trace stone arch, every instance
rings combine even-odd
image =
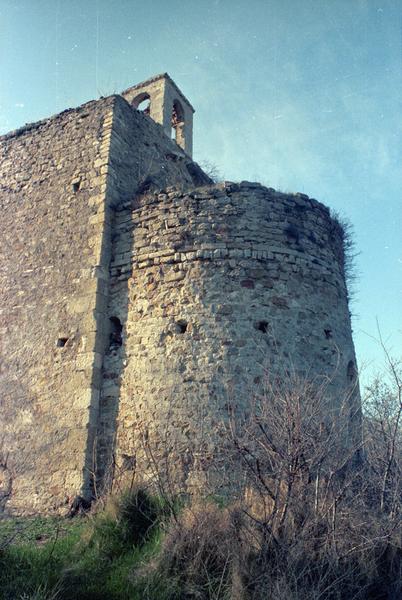
[[[139,94],[131,101],[132,106],[138,110],[139,110],[145,114],[150,114],[151,102],[151,98],[150,96],[147,92],[143,92]]]
[[[177,143],[179,145],[183,147],[185,142],[184,138],[184,134],[185,118],[184,109],[181,103],[178,99],[175,99],[172,106],[171,121],[171,136]]]

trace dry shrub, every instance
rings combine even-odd
[[[299,542],[293,541],[289,544],[276,545],[271,538],[261,545],[259,552],[248,556],[247,571],[245,581],[247,592],[246,598],[250,600],[265,600],[272,597],[278,600],[355,600],[398,600],[402,595],[401,578],[401,549],[390,543],[382,541],[371,543],[369,547],[360,547],[349,554],[338,558],[327,552],[325,545],[311,553],[305,539]]]
[[[368,545],[362,545],[362,532],[352,533],[357,524],[350,515],[345,517],[344,528],[345,544],[337,546],[343,553],[334,554],[331,542],[331,530],[324,521],[308,520],[304,528],[298,528],[299,538],[289,521],[280,538],[271,534],[264,523],[253,518],[239,506],[219,508],[216,504],[205,502],[183,509],[176,520],[172,519],[168,526],[159,554],[150,564],[135,573],[135,579],[143,578],[154,585],[156,580],[165,594],[163,598],[186,600],[266,600],[270,598],[277,600],[398,600],[401,593],[401,547],[389,538],[372,540],[372,531],[368,532],[370,539]],[[155,593],[143,597],[156,598]]]
[[[256,395],[243,415],[230,412],[222,417],[222,442],[216,468],[221,486],[237,506],[221,509],[213,503],[198,503],[178,513],[167,527],[160,554],[148,572],[148,576],[157,575],[159,583],[175,591],[168,598],[215,600],[397,600],[402,597],[402,547],[401,543],[402,481],[401,449],[402,445],[402,377],[399,363],[389,361],[392,387],[374,386],[370,392],[370,411],[362,418],[356,380],[334,407],[330,380],[320,383],[290,377],[286,382],[266,381],[261,395]]]
[[[237,509],[221,508],[211,502],[203,502],[183,509],[178,518],[170,523],[163,541],[160,553],[150,569],[166,582],[175,582],[175,586],[180,590],[180,599],[195,599],[204,600],[229,598],[233,600],[240,600],[244,598],[241,572],[244,542],[241,538],[241,513]]]
[[[390,363],[394,386],[371,394],[372,414],[367,416],[363,449],[353,430],[359,431],[359,406],[353,389],[339,404],[336,413],[330,410],[328,385],[318,386],[307,381],[292,379],[285,384],[267,381],[264,393],[258,397],[243,421],[233,419],[226,428],[234,450],[229,475],[237,469],[239,481],[243,482],[243,523],[253,541],[247,551],[247,565],[243,579],[249,599],[257,600],[274,597],[281,600],[350,600],[396,600],[402,597],[402,554],[400,520],[402,502],[400,449],[402,415],[400,363]]]

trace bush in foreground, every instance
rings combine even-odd
[[[345,431],[356,404],[348,400],[344,413],[340,412],[332,420],[324,391],[306,382],[280,388],[268,386],[243,420],[222,419],[222,449],[228,469],[219,472],[224,488],[236,481],[238,491],[231,499],[197,500],[180,507],[174,497],[163,497],[165,507],[141,487],[98,503],[88,516],[70,519],[71,529],[65,531],[65,521],[53,521],[54,535],[13,535],[9,523],[3,528],[5,541],[0,543],[0,600],[206,600],[399,600],[402,596],[402,545],[401,541],[402,483],[402,416],[400,363],[391,363],[392,386],[375,384],[370,390],[368,409],[362,423],[364,446],[345,444]],[[204,489],[205,498],[213,490]]]
[[[271,597],[281,600],[398,600],[402,594],[402,550],[397,526],[390,532],[388,520],[377,512],[343,515],[342,538],[338,538],[335,553],[331,528],[322,520],[311,520],[307,514],[304,523],[289,525],[274,533],[255,508],[251,513],[248,505],[219,506],[211,501],[198,502],[182,509],[175,518],[161,517],[157,509],[158,503],[150,497],[142,504],[140,493],[134,496],[111,500],[89,517],[77,517],[68,532],[50,539],[43,546],[35,542],[8,545],[0,552],[0,599],[5,600],[154,600],[264,600]]]

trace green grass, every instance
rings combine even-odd
[[[316,535],[314,529],[298,530],[306,536],[301,542],[292,530],[285,532],[280,544],[261,534],[261,529],[253,528],[254,520],[245,521],[237,506],[231,507],[215,497],[206,502],[190,503],[173,514],[165,505],[144,493],[137,490],[118,497],[110,497],[103,507],[98,506],[86,516],[71,519],[59,518],[12,519],[0,521],[0,600],[226,600],[243,597],[245,590],[253,600],[277,597],[283,600],[308,600],[319,597],[326,600],[395,600],[401,597],[402,552],[398,538],[383,541],[374,537],[370,545],[347,556],[346,560],[335,559],[322,544],[322,527]],[[323,551],[316,552],[318,542]],[[353,532],[351,525],[345,532]]]
[[[112,559],[100,555],[98,549],[82,543],[72,534],[55,543],[50,542],[39,548],[33,544],[16,545],[8,548],[0,558],[0,599],[5,600],[15,600],[19,598],[36,598],[35,593],[42,600],[49,598],[85,600],[99,600],[103,599],[118,600],[132,600],[141,598],[141,590],[131,576],[136,565],[143,561],[145,556],[152,553],[158,544],[157,540],[150,540],[141,550],[134,548],[128,550]]]
[[[36,543],[39,545],[53,539],[56,533],[60,538],[64,536],[68,533],[81,528],[83,522],[79,519],[62,519],[59,517],[52,517],[38,516],[40,517],[10,518],[0,519],[0,547],[7,542],[12,542],[13,544]]]
[[[41,525],[37,522],[30,522],[24,530],[20,532],[21,522],[16,523],[16,536],[10,544],[0,552],[0,598],[5,600],[23,598],[35,598],[35,592],[40,599],[52,596],[48,593],[58,585],[61,572],[79,542],[82,523],[74,523],[61,533],[64,523],[52,519],[47,522],[42,520]],[[36,536],[46,534],[49,538],[43,543],[39,544]],[[4,529],[11,531],[12,524],[8,523]],[[40,589],[42,595],[37,594]]]
[[[148,540],[141,548],[127,547],[119,553],[110,558],[101,552],[96,545],[90,545],[83,548],[77,548],[78,552],[72,554],[68,567],[63,569],[60,581],[61,590],[59,597],[63,599],[72,598],[79,600],[141,600],[141,582],[137,581],[134,574],[135,568],[145,561],[157,551],[159,543],[159,532],[155,532],[153,537]]]
[[[124,496],[113,502],[103,510],[88,517],[77,517],[73,519],[46,517],[23,519],[17,518],[0,521],[0,600],[174,600],[180,597],[174,590],[174,583],[161,582],[155,576],[141,575],[141,569],[158,553],[162,537],[161,521],[158,503],[137,493],[137,496]]]

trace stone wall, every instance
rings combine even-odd
[[[211,183],[210,179],[170,138],[166,136],[162,127],[147,116],[131,107],[123,98],[117,96],[115,105],[109,152],[108,175],[107,202],[108,206],[114,207],[111,224],[112,230],[112,254],[118,260],[124,260],[118,272],[122,275],[115,278],[116,271],[114,267],[110,290],[110,303],[105,321],[109,328],[109,340],[103,362],[103,376],[100,419],[98,434],[97,468],[100,479],[111,476],[110,465],[113,459],[115,446],[115,436],[119,388],[116,384],[120,377],[121,367],[121,352],[115,355],[114,320],[118,319],[121,324],[126,322],[128,310],[128,296],[126,272],[131,268],[129,264],[134,251],[131,229],[126,236],[121,236],[118,227],[122,210],[124,215],[132,204],[132,199],[146,190],[160,189],[173,184],[181,190],[192,188],[196,185]],[[118,316],[115,310],[116,294],[119,299]]]
[[[119,324],[120,338],[111,343],[107,355],[101,403],[101,436],[114,456],[109,456],[115,477],[140,471],[142,477],[152,475],[143,471],[144,439],[155,463],[164,473],[171,467],[185,479],[191,480],[191,474],[204,468],[196,459],[219,454],[219,424],[228,407],[239,414],[246,411],[252,397],[264,384],[264,379],[291,372],[310,380],[331,379],[328,409],[340,410],[342,398],[354,383],[351,378],[355,361],[345,283],[343,237],[342,229],[322,204],[301,194],[283,194],[256,184],[245,182],[239,185],[226,184],[196,189],[189,193],[174,189],[138,197],[131,205],[120,207],[116,216],[109,317]]]
[[[196,185],[202,185],[211,181],[203,172],[183,151],[179,146],[164,133],[163,127],[141,112],[134,109],[121,97],[117,95],[115,102],[111,140],[109,163],[107,168],[109,177],[109,194],[112,205],[117,206],[133,198],[135,194],[150,189],[159,189],[174,185],[179,186],[183,189]]]
[[[174,183],[187,186],[210,180],[151,119],[130,107],[122,97],[115,96],[90,103],[11,133],[1,138],[0,170],[1,174],[0,289],[1,364],[0,379],[0,509],[6,505],[9,510],[38,512],[63,507],[77,494],[90,495],[92,478],[104,350],[108,348],[111,327],[108,315],[109,269],[115,208],[141,189],[151,189]]]
[[[175,132],[177,144],[184,149],[188,156],[192,158],[193,146],[193,116],[194,110],[190,103],[167,73],[164,73],[151,78],[143,82],[129,88],[121,93],[130,105],[138,106],[138,102],[148,97],[150,100],[150,105],[149,109],[151,118],[157,123],[161,124],[167,137],[171,138],[172,120],[172,115],[175,102],[178,102],[181,112],[181,123],[176,128]]]
[[[98,217],[98,206],[103,204],[105,177],[99,168],[108,151],[107,122],[114,103],[113,98],[91,103],[1,137],[1,212],[0,321],[1,325],[0,440],[3,460],[7,457],[8,477],[11,483],[9,507],[18,511],[51,508],[68,502],[82,487],[86,478],[88,435],[96,427],[101,359],[101,348],[96,338],[99,327],[96,314],[104,299],[97,276],[103,262],[103,217]]]
[[[153,119],[132,108],[123,97],[115,96],[95,101],[0,137],[0,253],[0,508],[24,513],[64,509],[76,495],[91,496],[95,472],[97,492],[113,480],[154,475],[144,457],[150,450],[154,466],[189,487],[208,471],[208,456],[224,460],[218,429],[223,415],[246,413],[253,395],[262,389],[265,379],[294,373],[312,380],[330,379],[328,410],[339,411],[345,393],[355,411],[359,394],[348,393],[355,384],[355,360],[345,284],[343,230],[322,204],[301,194],[283,194],[253,183],[211,185],[211,181]]]

